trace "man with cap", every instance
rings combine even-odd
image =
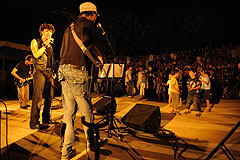
[[[62,45],[60,53],[59,80],[62,86],[63,110],[64,108],[63,122],[61,134],[62,141],[61,150],[61,159],[69,159],[75,155],[76,151],[73,146],[75,141],[74,128],[74,122],[76,115],[77,110],[79,110],[81,115],[85,117],[86,122],[91,123],[93,122],[93,115],[90,103],[88,84],[90,82],[88,74],[89,69],[88,68],[90,62],[87,56],[85,56],[83,52],[76,42],[73,36],[70,25],[65,31],[63,37]],[[92,3],[86,2],[81,4],[79,8],[80,12],[79,18],[74,22],[74,30],[76,34],[93,56],[96,56],[101,63],[103,63],[102,55],[94,43],[95,29],[96,28],[95,21],[99,15],[96,6]],[[83,126],[86,138],[87,148],[89,150],[93,149],[93,130],[87,126]]]

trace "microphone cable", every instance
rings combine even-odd
[[[8,117],[7,106],[4,101],[2,101],[0,100],[1,103],[5,106],[6,112],[6,140],[7,154],[7,159],[10,160],[10,157],[8,143]],[[0,117],[1,119],[1,114]]]

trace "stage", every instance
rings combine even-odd
[[[145,99],[140,99],[139,95],[131,99],[125,96],[116,98],[117,110],[115,114],[116,118],[120,119],[125,115],[137,104],[143,104],[156,106],[160,106],[161,118],[161,130],[155,135],[135,130],[130,128],[131,132],[125,133],[118,133],[123,135],[122,142],[115,136],[108,138],[105,131],[100,131],[100,139],[109,138],[107,143],[100,149],[100,159],[113,160],[126,160],[137,159],[156,160],[160,159],[165,160],[169,160],[174,159],[174,152],[177,159],[204,159],[218,144],[229,132],[240,119],[240,100],[231,100],[221,99],[219,104],[215,104],[211,112],[203,112],[201,117],[196,117],[194,112],[188,115],[172,115],[170,112],[171,110],[166,103],[162,103]],[[9,155],[11,160],[23,160],[27,159],[38,160],[60,160],[60,151],[59,146],[61,142],[59,135],[63,111],[63,108],[51,110],[52,120],[56,123],[51,125],[48,129],[39,131],[30,129],[29,124],[30,109],[20,109],[19,104],[17,100],[5,100],[8,109],[7,114],[4,105],[0,103],[1,117],[1,160],[7,160]],[[224,143],[236,159],[240,159],[240,128],[238,128],[232,136]],[[78,154],[85,149],[85,140],[81,122],[81,116],[78,114],[76,119],[75,130],[76,141],[75,146]],[[228,159],[221,149],[211,159]],[[6,114],[8,118],[8,153],[6,143]],[[60,106],[60,101],[61,97],[57,97],[53,102],[53,106]],[[95,97],[92,101],[94,105],[101,97]],[[94,159],[94,153],[90,152],[89,155],[91,159]],[[185,105],[181,105],[180,109],[183,114]],[[101,120],[101,116],[96,116],[96,121]],[[86,155],[79,159],[87,159]],[[202,111],[206,108],[202,106]]]

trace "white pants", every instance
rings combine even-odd
[[[140,86],[140,95],[143,96],[145,95],[145,85],[146,87],[145,83],[141,83]]]

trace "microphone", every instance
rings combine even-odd
[[[106,33],[102,27],[100,22],[99,24],[98,22],[97,26],[102,32],[103,35],[107,34]]]
[[[54,39],[52,37],[50,40],[51,45],[52,44],[54,44]]]

